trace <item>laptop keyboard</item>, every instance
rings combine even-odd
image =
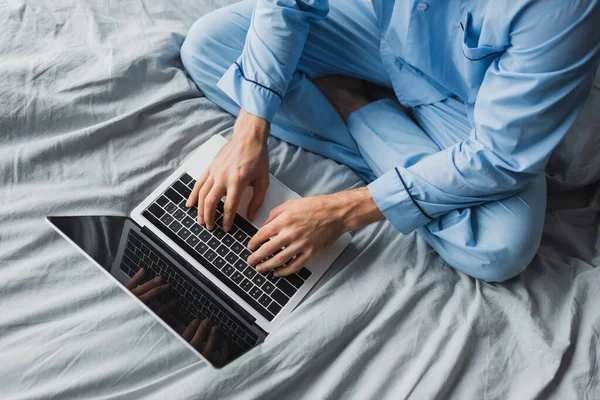
[[[208,319],[220,328],[224,335],[228,337],[234,345],[238,345],[243,352],[256,344],[258,337],[240,323],[231,314],[210,298],[202,294],[192,281],[184,276],[175,268],[158,252],[143,244],[143,240],[134,231],[130,231],[120,266],[121,270],[131,277],[142,267],[146,269],[145,278],[150,280],[159,275],[170,287],[170,294],[175,294],[178,298],[178,313],[186,319],[186,324],[196,318],[200,320]]]
[[[223,202],[219,202],[216,213],[216,227],[211,232],[197,222],[197,207],[187,208],[185,204],[195,184],[195,180],[185,173],[177,180],[141,214],[201,264],[253,308],[270,322],[311,275],[310,271],[304,267],[296,273],[282,278],[275,277],[272,272],[260,274],[247,264],[246,260],[251,253],[247,248],[248,241],[258,231],[254,226],[237,213],[234,219],[234,224],[228,234],[222,230]]]

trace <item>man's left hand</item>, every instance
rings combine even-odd
[[[258,249],[248,259],[249,265],[256,266],[257,272],[265,272],[277,268],[273,273],[277,276],[285,276],[298,271],[307,260],[335,241],[345,230],[340,206],[330,194],[290,200],[271,210],[266,221],[257,233],[253,236],[248,245],[250,250]],[[283,264],[291,260],[295,256],[297,257],[287,265],[280,268]],[[263,262],[260,261],[275,253],[272,258]]]
[[[249,264],[255,266],[258,272],[266,272],[275,269],[274,274],[278,276],[285,276],[297,272],[312,257],[331,244],[345,232],[359,228],[384,219],[383,214],[378,209],[367,188],[363,187],[334,194],[294,199],[284,203],[270,211],[267,219],[259,231],[253,236],[248,245],[249,249],[254,252],[248,259]],[[266,257],[273,254],[273,258],[263,261]],[[286,265],[282,265],[295,258]]]

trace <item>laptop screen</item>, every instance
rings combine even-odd
[[[131,292],[151,309],[154,314],[177,332],[199,352],[202,356],[216,367],[222,367],[258,343],[264,336],[254,327],[249,325],[224,302],[219,300],[213,291],[157,245],[154,241],[141,231],[135,223],[127,217],[113,216],[63,216],[47,218],[53,225],[115,278],[122,288]]]

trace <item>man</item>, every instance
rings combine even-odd
[[[248,212],[250,219],[262,203],[268,184],[267,138],[269,134],[352,167],[368,183],[368,187],[290,201],[272,211],[267,221],[249,243],[251,251],[275,235],[248,259],[260,271],[275,269],[280,276],[291,273],[342,233],[387,218],[403,235],[416,231],[453,267],[477,279],[502,282],[521,273],[533,258],[540,242],[545,210],[546,191],[544,169],[550,155],[576,117],[590,89],[600,53],[600,9],[596,0],[516,0],[499,2],[490,0],[364,1],[329,1],[254,0],[241,2],[206,15],[194,24],[181,50],[182,62],[198,87],[211,100],[237,117],[232,138],[197,183],[187,205],[198,205],[199,222],[213,228],[216,203],[226,194],[224,228],[230,227],[241,193],[248,184],[254,189]],[[394,98],[380,95],[375,86],[393,89]],[[284,250],[266,262],[259,261],[283,246]],[[296,259],[285,267],[277,268],[296,254]]]

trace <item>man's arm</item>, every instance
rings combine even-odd
[[[600,7],[593,1],[567,2],[559,8],[550,2],[538,2],[525,11],[513,24],[511,31],[511,46],[502,57],[491,65],[486,74],[475,104],[474,117],[476,126],[470,138],[444,150],[426,157],[408,168],[399,167],[388,172],[368,186],[378,207],[400,232],[409,233],[441,215],[453,210],[507,197],[518,192],[534,177],[542,173],[552,151],[564,136],[579,112],[589,92],[597,65],[600,48]],[[375,126],[382,121],[373,120],[368,122]]]
[[[325,17],[328,12],[328,0],[257,0],[242,55],[225,73],[218,83],[219,87],[241,107],[231,140],[221,151],[205,173],[199,177],[187,203],[188,207],[197,204],[199,224],[205,223],[210,230],[214,227],[216,205],[222,197],[226,196],[223,226],[226,231],[230,229],[243,191],[248,186],[253,186],[253,195],[248,207],[248,216],[252,220],[255,213],[262,204],[269,184],[268,157],[266,149],[269,125],[285,94],[302,52],[311,23]]]
[[[270,122],[279,106],[298,63],[304,47],[310,24],[325,17],[329,10],[327,0],[298,1],[286,0],[258,0],[255,7],[243,52],[236,62],[228,69],[218,83],[219,87],[244,110]]]

